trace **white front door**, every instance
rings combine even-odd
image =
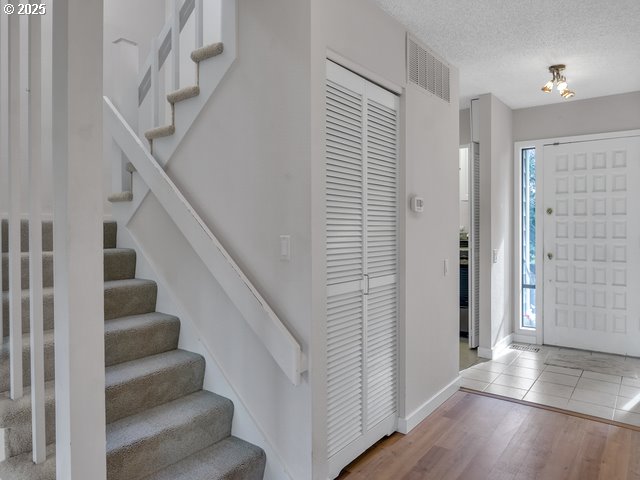
[[[544,343],[604,352],[640,356],[640,136],[544,146],[543,202],[544,232]]]

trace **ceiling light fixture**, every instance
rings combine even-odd
[[[562,97],[562,98],[567,99],[573,97],[576,93],[568,89],[567,81],[565,77],[562,72],[565,70],[566,66],[563,64],[557,64],[549,67],[549,71],[552,75],[552,79],[547,82],[541,89],[545,93],[550,93],[553,89],[554,85]]]

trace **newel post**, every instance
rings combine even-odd
[[[103,266],[103,152],[102,148],[103,0],[57,0],[51,3],[53,43],[52,64],[53,106],[52,139],[54,195],[54,255],[56,415],[56,458],[57,478],[67,480],[106,480],[106,468]]]

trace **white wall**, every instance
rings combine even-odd
[[[574,100],[543,106],[514,110],[513,115],[514,140],[518,141],[612,132],[639,129],[640,125],[640,91],[631,93],[581,100]]]
[[[310,182],[309,37],[309,3],[297,0],[240,0],[238,4],[238,58],[201,112],[167,166],[167,172],[270,305],[301,344],[304,352],[309,353],[311,322]],[[292,385],[212,277],[197,260],[178,233],[166,232],[174,240],[168,243],[161,231],[154,234],[142,218],[129,227],[149,254],[175,298],[194,321],[202,336],[202,340],[216,357],[219,368],[227,373],[238,397],[244,399],[246,408],[277,453],[269,456],[268,462],[284,463],[292,480],[311,477],[311,407],[310,388],[306,378],[298,388]],[[279,260],[279,237],[282,233],[291,235],[292,257],[288,263]],[[150,196],[142,206],[139,214],[151,218],[158,217]]]
[[[481,191],[480,212],[481,221],[480,234],[480,338],[479,355],[491,357],[498,345],[513,332],[513,290],[512,286],[513,230],[513,117],[511,109],[491,94],[484,94],[474,103],[480,110],[480,187]]]
[[[324,107],[325,61],[328,52],[337,53],[350,68],[376,82],[394,84],[402,89],[401,103],[402,143],[400,211],[402,243],[400,275],[401,288],[400,429],[410,429],[457,388],[458,366],[458,131],[458,73],[452,66],[450,104],[406,83],[405,60],[406,30],[367,0],[312,0],[312,76],[312,223],[313,281],[313,415],[314,479],[326,479],[326,397],[323,391],[326,380],[324,354],[326,306],[325,301],[324,162]],[[419,215],[408,212],[409,194],[422,194],[426,201],[425,213]],[[449,275],[444,277],[444,259],[449,259]]]

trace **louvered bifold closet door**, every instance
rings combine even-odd
[[[336,474],[341,468],[380,438],[394,430],[397,413],[397,173],[398,101],[396,96],[335,64],[327,62],[326,134],[327,329],[327,436],[330,471]]]
[[[364,341],[363,334],[364,304],[362,294],[362,283],[364,271],[364,250],[363,157],[364,148],[363,133],[364,118],[363,111],[364,88],[361,82],[352,80],[348,75],[338,75],[339,82],[327,80],[326,117],[326,199],[327,261],[327,308],[328,448],[330,457],[363,434]]]
[[[397,339],[397,243],[397,96],[370,84],[367,89],[366,116],[366,206],[365,231],[366,273],[369,279],[369,291],[366,301],[367,306],[366,325],[366,395],[367,401],[366,426],[369,430],[383,420],[396,413]]]

